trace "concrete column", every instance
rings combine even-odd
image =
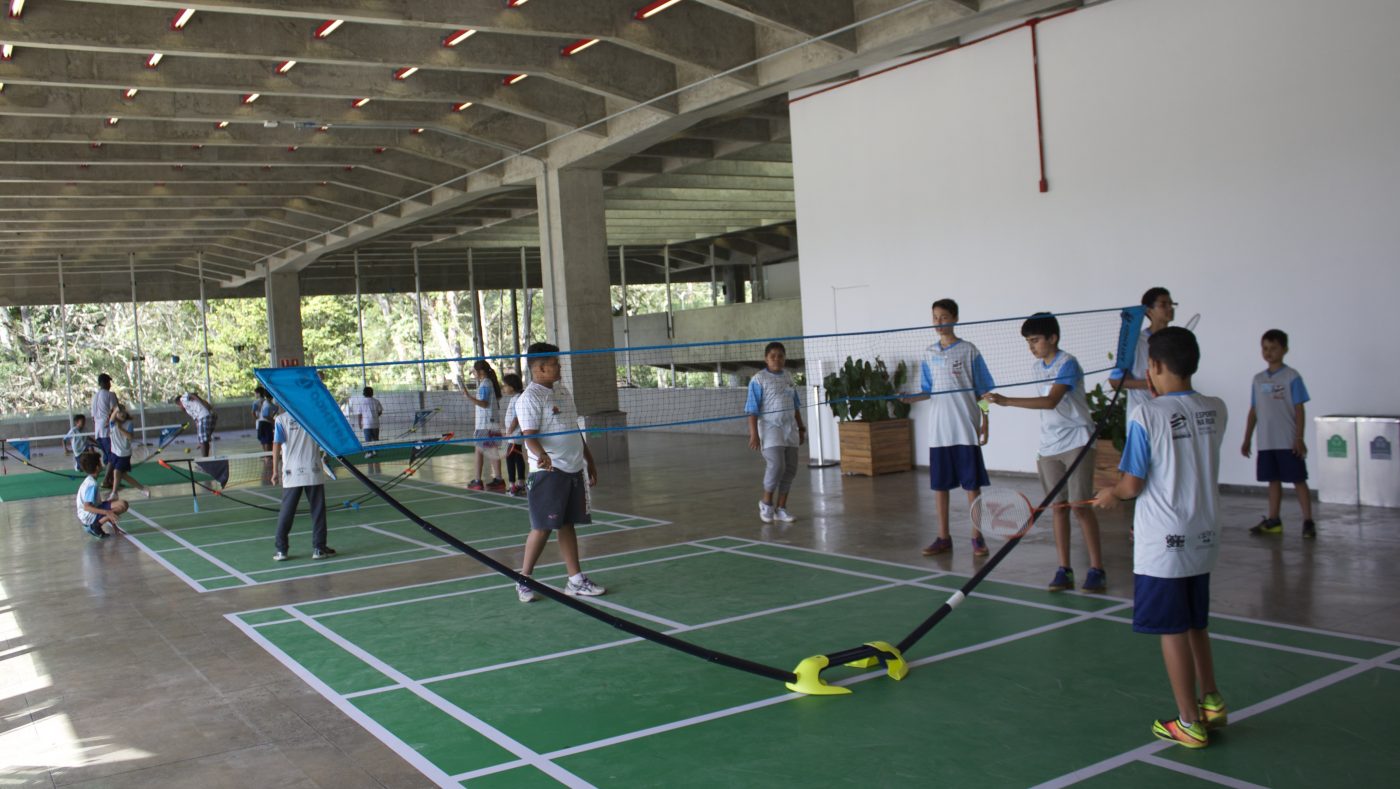
[[[270,366],[279,366],[282,359],[295,359],[297,364],[306,364],[303,342],[300,302],[300,287],[298,274],[294,272],[279,272],[268,275],[265,280],[269,332]]]
[[[537,179],[537,198],[540,204],[542,265],[547,330],[551,341],[568,351],[614,347],[602,173],[596,170],[547,168]],[[564,357],[563,379],[573,393],[580,414],[588,427],[616,427],[625,423],[625,416],[619,411],[616,386],[617,363],[613,353]],[[626,432],[614,430],[589,436],[590,445],[598,462],[624,460],[627,456]]]

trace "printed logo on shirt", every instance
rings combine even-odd
[[[1199,547],[1207,548],[1214,544],[1215,540],[1215,530],[1206,530],[1196,535],[1196,539]]]
[[[1170,419],[1170,425],[1172,433],[1172,439],[1176,440],[1192,437],[1187,418],[1181,414],[1173,414]]]
[[[1196,431],[1198,435],[1212,435],[1216,433],[1217,413],[1214,409],[1206,411],[1199,411],[1195,413],[1195,419]]]
[[[1265,383],[1260,385],[1261,392],[1267,397],[1277,400],[1282,400],[1286,399],[1287,388],[1283,384],[1269,383]]]
[[[1167,551],[1179,551],[1185,549],[1186,539],[1185,535],[1166,535],[1165,540]]]

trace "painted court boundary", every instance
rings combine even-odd
[[[513,585],[504,583],[311,614],[301,611],[296,604],[227,614],[226,618],[304,680],[310,673],[288,654],[257,632],[258,628],[299,621],[393,681],[383,686],[341,695],[319,680],[307,681],[326,698],[438,784],[447,786],[523,767],[538,768],[569,786],[589,785],[570,772],[555,772],[555,760],[803,698],[802,694],[788,693],[546,753],[537,753],[424,687],[430,683],[625,646],[643,640],[632,637],[415,680],[411,679],[316,620],[357,612],[481,592],[502,592]],[[684,546],[696,550],[606,567],[608,571],[716,554],[734,555],[866,578],[882,585],[669,630],[675,634],[827,603],[902,586],[952,592],[959,584],[944,587],[935,582],[941,577],[962,578],[958,574],[929,568],[733,537],[716,537],[595,557],[599,560]],[[445,774],[349,700],[399,689],[414,693],[517,757],[513,760],[454,775]],[[1347,667],[1230,714],[1232,721],[1244,719],[1301,698],[1374,668],[1400,668],[1391,663],[1400,658],[1400,648],[1369,659],[1214,633],[1212,638],[1339,661]],[[1093,612],[999,595],[975,594],[993,601],[1068,614],[1067,618],[990,640],[909,661],[911,667],[924,666],[1091,620],[1131,623],[1123,614],[1133,601],[1102,595],[1070,594],[1107,602],[1107,606]],[[1246,788],[1255,784],[1155,756],[1171,744],[1155,741],[1044,783],[1042,787],[1063,787],[1137,761],[1227,786]],[[913,578],[891,578],[869,572],[743,550],[754,546],[896,568],[914,573]],[[1400,643],[1242,617],[1212,615],[1218,618],[1348,640],[1399,647]],[[450,579],[308,601],[301,606],[387,594],[453,583]],[[240,620],[243,615],[281,610],[288,616],[252,625]],[[874,670],[832,683],[847,686],[887,676],[883,670]],[[1022,583],[997,582],[1042,591],[1043,587]],[[652,621],[668,621],[633,611]],[[562,573],[544,577],[558,581]]]

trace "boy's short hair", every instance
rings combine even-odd
[[[1288,348],[1288,336],[1286,332],[1278,329],[1270,329],[1263,334],[1261,338],[1261,343],[1267,341],[1276,342],[1284,348]]]
[[[373,387],[365,386],[362,392],[363,396],[368,397],[374,397],[374,391]]]
[[[76,425],[77,423],[86,421],[86,415],[79,413],[73,415],[72,419],[72,423]]]
[[[516,373],[508,373],[501,377],[503,382],[517,392],[523,391],[524,385],[521,376]]]
[[[560,350],[558,346],[544,342],[532,343],[527,349],[529,368],[534,369],[538,363],[546,359],[556,357]]]
[[[106,387],[111,385],[113,379],[107,373],[102,373],[97,377],[98,385],[101,386]]]
[[[270,393],[262,386],[257,386],[254,391],[256,395],[266,398],[270,398]]]
[[[1163,296],[1170,298],[1170,294],[1169,290],[1163,287],[1158,286],[1147,289],[1141,299],[1141,305],[1145,307],[1153,307],[1158,299]]]
[[[959,315],[959,309],[955,300],[948,298],[943,298],[933,302],[931,306],[931,310],[939,309],[943,309],[952,314],[956,319]]]
[[[86,474],[90,475],[94,475],[102,468],[102,463],[100,455],[95,452],[84,452],[79,455],[77,459],[77,463],[80,470]]]
[[[1038,312],[1029,317],[1023,324],[1021,328],[1022,337],[1041,336],[1047,338],[1054,337],[1058,339],[1060,333],[1060,329],[1057,319],[1050,312]]]
[[[129,510],[129,504],[127,501],[120,499],[115,499],[111,501],[111,512],[118,515],[123,514]]]
[[[786,356],[786,350],[784,344],[778,341],[772,341],[767,344],[764,349],[764,357],[774,350],[781,350]]]
[[[1181,377],[1189,377],[1197,371],[1200,357],[1200,350],[1195,334],[1183,327],[1167,327],[1151,335],[1148,340],[1148,358],[1162,363],[1170,373]]]

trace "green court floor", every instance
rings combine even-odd
[[[1187,751],[1152,739],[1147,726],[1174,709],[1155,638],[1131,633],[1131,602],[990,581],[907,655],[913,670],[899,683],[879,671],[833,668],[825,676],[856,691],[849,696],[813,697],[790,694],[781,683],[734,671],[634,638],[548,601],[520,604],[507,578],[478,576],[227,615],[232,623],[438,785],[503,786],[1068,786],[1372,786],[1388,784],[1400,767],[1400,724],[1392,713],[1400,699],[1400,644],[1225,617],[1211,622],[1219,676],[1232,721],[1204,751]],[[898,641],[966,579],[956,574],[732,538],[717,538],[585,559],[585,569],[610,592],[594,601],[612,612],[712,648],[787,669],[806,657],[875,640]],[[561,586],[561,567],[540,568],[539,579]]]
[[[273,563],[272,558],[277,513],[244,505],[219,496],[200,494],[198,513],[189,497],[132,500],[131,510],[121,521],[130,541],[200,592],[242,587],[318,575],[459,555],[377,499],[363,500],[355,510],[342,506],[366,492],[356,480],[342,479],[327,484],[328,544],[339,552],[335,558],[311,561],[309,516],[299,515],[291,535],[290,560]],[[397,485],[391,492],[421,516],[477,548],[490,549],[522,544],[529,529],[525,500],[501,494],[470,491],[417,479]],[[578,527],[579,537],[663,524],[658,520],[595,510],[592,524]],[[275,509],[280,501],[280,487],[234,488],[231,494]]]
[[[13,460],[7,464],[13,468],[0,477],[0,502],[25,500],[53,496],[74,496],[80,487],[83,477],[83,473],[72,470],[71,464],[52,473],[27,468]],[[143,484],[151,487],[174,484],[188,484],[188,478],[184,473],[166,469],[154,461],[138,465],[132,472],[133,476]],[[123,487],[123,497],[134,495],[130,488]],[[196,478],[205,481],[209,480],[208,475],[196,473]]]

